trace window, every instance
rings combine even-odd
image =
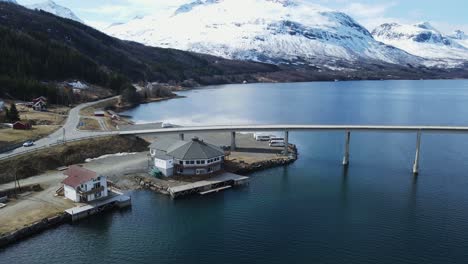
[[[101,183],[99,182],[95,183],[94,182],[93,189],[95,189],[100,188],[101,187]]]
[[[195,161],[191,161],[190,164],[195,164]]]
[[[198,160],[197,159],[196,164],[200,165],[198,164],[201,164],[201,162],[202,161]]]
[[[205,164],[205,160],[203,160],[202,159],[201,164]]]
[[[183,165],[183,161],[179,161],[179,164],[182,165]]]

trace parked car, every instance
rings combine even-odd
[[[174,126],[172,124],[168,123],[162,123],[162,128],[171,128]]]
[[[34,141],[30,140],[26,141],[23,145],[23,147],[29,147],[34,146]]]

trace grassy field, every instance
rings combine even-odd
[[[100,126],[98,121],[92,118],[81,118],[80,121],[80,123],[83,123],[83,126],[80,126],[79,129],[82,130],[88,130],[99,131],[101,130],[101,126]]]
[[[40,125],[62,125],[65,120],[70,108],[66,107],[51,106],[47,112],[43,112],[35,111],[32,109],[22,105],[18,105],[18,110],[20,114],[20,119],[23,121],[28,121],[33,124]]]
[[[50,134],[61,127],[56,125],[54,126],[48,125],[46,126],[35,126],[30,130],[16,130],[9,128],[0,129],[0,148],[13,144],[21,143],[31,139],[31,140],[35,140],[41,138]]]

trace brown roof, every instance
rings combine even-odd
[[[71,187],[75,188],[82,184],[83,183],[87,182],[94,178],[97,178],[97,173],[93,171],[86,169],[76,165],[72,165],[63,173],[68,176],[62,183]]]

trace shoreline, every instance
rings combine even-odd
[[[274,168],[287,166],[293,163],[297,160],[299,155],[296,146],[292,145],[289,156],[281,156],[277,158],[264,158],[263,160],[250,163],[247,163],[238,159],[226,160],[223,172],[238,174],[242,176],[249,176],[256,172],[263,171]],[[159,180],[150,176],[136,175],[132,176],[135,186],[132,190],[148,190],[165,195],[170,195],[169,190],[170,186],[163,183],[172,179],[165,179]],[[204,177],[198,178],[198,180],[194,182],[194,177],[182,177],[175,180],[187,183],[193,183],[205,179]],[[206,179],[212,178],[214,175],[206,177]]]

